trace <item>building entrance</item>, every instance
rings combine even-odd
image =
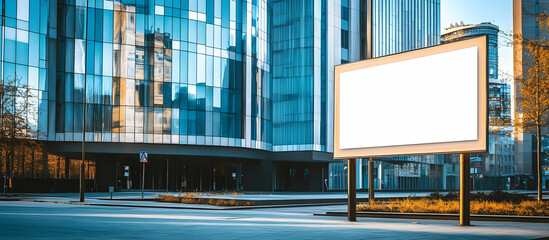
[[[286,162],[277,162],[275,166],[275,191],[323,191],[325,188],[325,180],[328,176],[327,170],[327,166],[323,164],[300,163]]]
[[[242,190],[242,163],[237,161],[233,161],[221,159],[184,158],[180,156],[174,157],[160,157],[149,156],[149,161],[145,165],[145,176],[144,189],[155,191],[180,191],[184,192],[199,191],[238,191]],[[117,191],[125,191],[140,190],[142,182],[143,166],[136,158],[117,159],[116,169]]]

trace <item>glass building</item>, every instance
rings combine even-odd
[[[57,159],[55,172],[65,172],[55,178],[70,179],[70,165],[79,161],[80,142],[84,133],[87,144],[88,164],[94,165],[96,176],[87,176],[94,181],[94,187],[104,191],[108,185],[116,185],[118,189],[138,187],[138,166],[130,159],[141,150],[151,153],[151,182],[145,182],[146,188],[166,187],[166,181],[155,183],[154,178],[160,176],[160,161],[164,161],[164,168],[182,173],[174,173],[170,188],[215,189],[215,180],[226,189],[231,188],[242,189],[242,174],[234,175],[242,170],[241,158],[267,160],[265,152],[272,150],[271,47],[271,32],[272,6],[268,0],[241,1],[227,0],[199,1],[145,0],[73,0],[59,1],[37,0],[0,0],[2,7],[2,80],[16,78],[31,89],[40,107],[38,111],[29,115],[38,116],[34,123],[46,145],[47,153],[41,161],[48,161],[49,156]],[[11,162],[14,177],[37,177],[33,171],[16,168],[19,162]],[[198,172],[199,177],[183,176],[186,172]],[[214,166],[222,158],[230,158],[218,167]],[[50,178],[50,169],[44,169],[45,178]],[[171,155],[172,163],[166,163]]]
[[[138,161],[139,151],[149,152],[144,188],[184,191],[255,190],[270,191],[324,191],[336,182],[332,171],[339,163],[327,164],[333,160],[333,70],[335,65],[365,59],[366,24],[366,0],[182,0],[0,0],[2,18],[0,36],[2,46],[0,56],[2,84],[11,79],[20,79],[20,85],[30,88],[33,96],[26,101],[35,102],[39,108],[28,117],[44,142],[45,152],[21,151],[14,161],[7,162],[4,151],[1,158],[2,172],[6,173],[5,165],[9,163],[15,191],[72,191],[78,189],[78,167],[81,162],[81,140],[86,139],[86,174],[88,190],[106,191],[110,185],[118,190],[141,189],[141,166]],[[373,48],[375,57],[437,44],[439,40],[440,0],[373,1]]]
[[[441,43],[448,43],[452,42],[486,35],[488,38],[488,71],[489,79],[494,80],[498,80],[498,41],[499,27],[495,25],[488,22],[484,22],[479,24],[465,24],[462,22],[458,23],[452,24],[441,34],[440,38]]]

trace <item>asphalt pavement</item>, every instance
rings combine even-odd
[[[473,226],[467,227],[459,227],[457,221],[439,220],[424,220],[381,218],[359,218],[357,222],[347,222],[345,217],[313,216],[314,213],[323,213],[327,211],[345,211],[346,205],[281,208],[245,209],[226,211],[217,211],[193,209],[179,209],[80,205],[24,201],[0,201],[0,239],[158,239],[164,238],[173,239],[334,239],[512,239],[535,239],[549,236],[549,223],[483,222],[472,222]]]

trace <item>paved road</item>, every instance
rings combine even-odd
[[[344,211],[347,206],[335,206],[239,210],[208,210],[162,209],[126,207],[94,206],[14,201],[0,201],[0,239],[26,239],[30,238],[81,239],[127,238],[212,239],[367,239],[383,238],[388,239],[500,239],[532,239],[549,236],[549,224],[535,223],[483,222],[472,222],[476,226],[466,227],[459,227],[455,221],[361,218],[355,223],[346,222],[344,217],[313,216],[312,214],[328,211]]]

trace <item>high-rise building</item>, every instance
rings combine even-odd
[[[441,44],[487,35],[488,39],[488,64],[489,94],[488,98],[489,104],[489,117],[493,123],[500,122],[511,122],[511,101],[510,86],[505,79],[499,79],[498,74],[498,41],[499,27],[488,22],[484,22],[479,24],[465,24],[462,22],[451,24],[441,35]],[[474,179],[474,189],[509,189],[514,186],[514,158],[512,131],[511,127],[504,128],[491,126],[491,130],[489,136],[489,147],[488,152],[484,153],[472,154],[472,176]]]
[[[540,25],[536,15],[549,11],[549,0],[513,0],[513,34],[519,34],[528,39],[548,39],[549,35],[549,31],[540,28]],[[521,189],[529,188],[534,189],[537,185],[537,152],[536,148],[537,142],[533,134],[526,132],[517,131],[515,134],[515,151],[516,173],[520,177],[519,184]],[[523,59],[527,59],[528,52],[518,44],[513,45],[514,58],[514,77],[518,78],[528,71],[523,64]],[[542,182],[542,185],[546,190],[549,185],[549,158],[546,153],[543,162],[544,167],[542,172],[545,177]],[[549,152],[549,130],[545,127],[542,131],[542,144],[541,149],[543,153]],[[519,94],[519,86],[515,85],[515,95]],[[520,110],[515,105],[515,114],[520,114]]]
[[[106,191],[110,185],[119,190],[141,188],[141,167],[138,157],[140,152],[149,152],[149,161],[146,165],[144,188],[149,189],[164,189],[188,191],[227,190],[271,190],[320,191],[327,188],[328,164],[333,158],[333,67],[339,64],[364,59],[366,0],[222,0],[200,1],[96,0],[92,1],[1,0],[1,79],[20,78],[30,89],[38,108],[29,118],[45,143],[46,152],[21,153],[9,163],[15,191],[72,191],[78,189],[82,137],[86,140],[86,174],[88,190]],[[437,44],[439,34],[440,0],[373,1],[373,56],[379,56]],[[1,165],[6,165],[6,156],[2,152]]]
[[[465,24],[462,22],[458,23],[452,24],[448,27],[442,32],[440,38],[441,44],[448,43],[455,41],[463,40],[486,35],[488,38],[488,74],[489,80],[498,80],[498,41],[499,27],[495,25],[488,22],[484,22],[479,24]]]

